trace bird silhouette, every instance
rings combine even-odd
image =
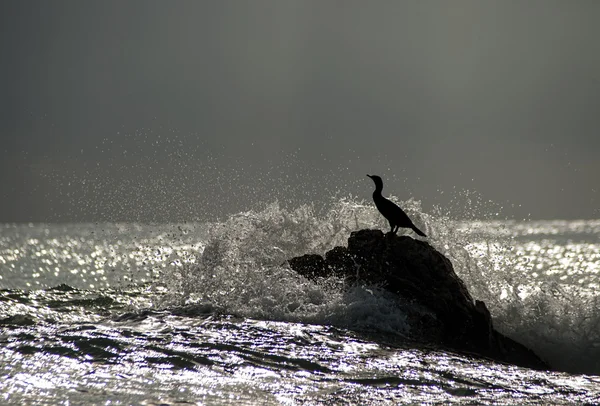
[[[366,175],[374,181],[376,189],[373,193],[373,199],[376,206],[379,211],[388,221],[390,225],[392,233],[396,234],[399,227],[408,228],[412,229],[418,236],[426,237],[426,235],[416,227],[405,212],[401,208],[391,201],[382,196],[383,182],[380,176],[374,175]]]

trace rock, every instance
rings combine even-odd
[[[329,275],[325,261],[320,255],[312,254],[307,254],[302,256],[293,258],[288,261],[289,264],[292,269],[302,269],[302,275],[312,279],[319,277],[325,277]]]
[[[493,326],[491,315],[484,302],[473,300],[464,283],[456,274],[450,261],[426,242],[389,233],[385,235],[379,230],[362,230],[351,233],[347,247],[336,247],[326,253],[325,258],[314,254],[288,259],[290,268],[302,275],[313,280],[331,276],[343,277],[348,284],[363,283],[376,284],[399,296],[407,305],[403,308],[406,312],[415,339],[422,342],[440,345],[459,351],[474,353],[499,361],[537,369],[550,369],[547,365],[529,349],[496,331]]]

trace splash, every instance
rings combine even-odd
[[[387,229],[387,221],[369,204],[351,197],[333,201],[326,212],[319,213],[309,204],[291,210],[283,208],[276,202],[266,205],[263,209],[244,212],[230,217],[224,222],[210,224],[203,250],[194,261],[174,261],[160,279],[168,293],[161,306],[207,306],[214,312],[251,318],[332,325],[344,328],[363,329],[411,335],[402,307],[407,305],[377,286],[356,286],[349,290],[343,288],[343,281],[331,278],[318,284],[305,279],[289,269],[284,263],[287,258],[308,253],[322,254],[337,245],[345,245],[350,232],[365,228]],[[451,260],[458,275],[463,279],[474,298],[485,301],[493,316],[496,328],[533,349],[557,368],[579,372],[600,371],[597,361],[600,357],[598,329],[598,299],[575,284],[566,286],[559,281],[536,277],[532,269],[532,262],[523,251],[521,223],[506,221],[457,221],[437,207],[431,213],[424,213],[419,201],[409,200],[400,204],[417,225],[428,234],[427,241]],[[409,230],[400,230],[414,237]]]
[[[269,204],[262,210],[245,212],[232,216],[224,222],[212,224],[209,228],[208,237],[202,253],[194,264],[179,262],[169,270],[167,278],[163,278],[170,293],[162,305],[183,305],[208,304],[214,311],[253,318],[325,324],[358,329],[375,328],[382,331],[404,334],[409,327],[395,297],[379,287],[356,286],[349,290],[342,289],[343,281],[334,278],[318,283],[307,280],[297,274],[284,264],[288,258],[306,253],[322,254],[337,245],[344,245],[351,231],[374,226],[383,226],[383,221],[369,205],[350,199],[341,199],[334,202],[324,216],[318,216],[312,206],[304,205],[292,210],[286,210],[276,202]]]

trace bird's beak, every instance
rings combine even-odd
[[[367,175],[369,174],[365,175],[370,178],[372,178],[372,175]]]

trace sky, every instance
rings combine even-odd
[[[0,222],[111,221],[208,221],[276,201],[294,208],[304,203],[326,206],[335,198],[350,196],[368,201],[374,187],[365,174],[380,174],[385,181],[384,194],[420,201],[425,211],[441,208],[456,218],[500,217],[519,219],[600,219],[600,1],[511,0],[501,1],[310,1],[267,0],[255,1],[63,1],[0,1]]]

